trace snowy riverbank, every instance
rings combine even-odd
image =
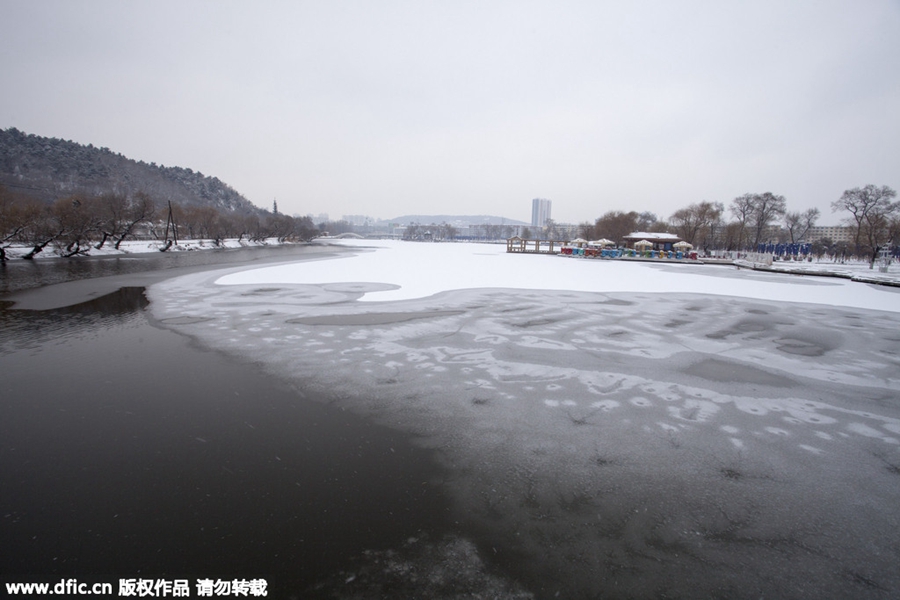
[[[890,264],[886,272],[882,272],[878,267],[870,268],[870,264],[866,261],[782,261],[761,263],[747,260],[736,260],[734,265],[744,268],[794,275],[841,278],[857,282],[893,286],[900,286],[900,265],[895,261]]]
[[[275,238],[268,238],[264,240],[255,241],[232,238],[218,241],[211,239],[188,239],[169,246],[166,252],[192,252],[205,250],[265,247],[288,244],[293,244],[297,242],[285,242]],[[101,248],[97,248],[93,245],[84,248],[84,253],[77,256],[117,256],[161,253],[166,246],[166,242],[159,240],[125,240],[117,250],[112,242],[108,242]],[[31,251],[33,247],[17,244],[6,248],[7,258],[11,260],[20,259]],[[60,259],[62,255],[51,245],[34,256],[34,260]]]

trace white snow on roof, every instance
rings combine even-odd
[[[627,239],[636,239],[659,240],[681,239],[677,234],[653,232],[633,232],[624,237]]]

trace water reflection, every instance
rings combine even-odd
[[[321,246],[298,245],[279,245],[281,246],[205,250],[185,252],[155,252],[143,254],[49,259],[45,258],[30,260],[14,259],[0,262],[0,294],[76,280],[144,272],[225,264],[283,259],[288,260],[299,255],[323,250]]]
[[[4,334],[0,340],[0,353],[12,352],[20,349],[37,347],[51,339],[58,341],[68,336],[76,335],[86,329],[123,325],[143,318],[140,313],[149,303],[145,296],[143,287],[123,287],[119,291],[80,304],[47,311],[24,311],[10,310],[12,303],[0,303],[0,330]]]

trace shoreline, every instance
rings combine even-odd
[[[58,254],[55,249],[45,250],[35,255],[31,260],[43,261],[52,259],[67,258],[91,258],[133,256],[152,255],[169,252],[175,254],[182,252],[190,252],[214,250],[270,247],[308,244],[310,242],[297,242],[281,241],[275,238],[269,238],[257,241],[241,240],[230,238],[222,240],[217,245],[216,240],[209,238],[183,240],[180,244],[174,244],[163,250],[166,244],[158,240],[126,240],[121,244],[119,249],[114,248],[114,244],[108,243],[102,248],[97,248],[92,244],[85,249],[83,254],[68,257]],[[33,249],[30,245],[13,244],[5,248],[8,260],[26,260],[21,258]]]
[[[0,294],[0,302],[11,302],[14,309],[33,310],[47,310],[76,304],[112,293],[123,287],[149,287],[166,279],[203,271],[242,269],[308,260],[324,260],[352,250],[336,245],[304,244],[240,249],[209,249],[199,253],[165,255],[161,253],[141,255],[129,255],[132,272],[104,275],[86,268],[82,272],[68,270],[71,261],[77,261],[77,266],[88,267],[93,263],[111,262],[111,272],[125,256],[83,257],[50,262],[32,263],[23,260],[13,264],[0,263],[0,274],[16,268],[18,272],[7,276],[11,279],[5,282],[26,286]],[[32,272],[46,267],[59,272],[60,279],[45,283]],[[51,285],[60,286],[57,294],[45,294],[39,290]],[[149,262],[152,258],[156,264],[141,269],[141,261]],[[195,260],[197,264],[182,265],[182,258]],[[240,260],[234,255],[242,251],[244,255]]]

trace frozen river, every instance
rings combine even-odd
[[[751,272],[724,267],[621,263],[505,254],[505,246],[344,241],[342,253],[330,248],[222,255],[211,264],[167,265],[148,272],[136,256],[124,260],[124,275],[107,264],[39,264],[41,282],[81,279],[13,295],[31,310],[0,310],[0,441],[2,571],[55,582],[60,577],[222,576],[269,579],[272,597],[451,597],[460,593],[493,598],[667,597],[892,598],[900,595],[898,524],[900,515],[900,296],[897,289],[847,281]],[[112,276],[80,280],[97,268]]]
[[[264,268],[201,273],[169,280],[150,288],[151,308],[162,324],[190,336],[200,344],[226,352],[356,415],[413,435],[420,446],[435,450],[449,477],[442,484],[462,533],[446,544],[474,544],[482,558],[538,597],[896,597],[900,592],[900,542],[900,294],[897,289],[845,281],[749,272],[720,267],[642,264],[506,254],[503,247],[461,244],[361,243],[356,256]],[[363,564],[348,577],[348,595],[377,568]]]

